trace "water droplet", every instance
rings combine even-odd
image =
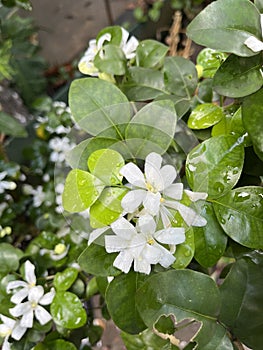
[[[224,186],[222,183],[218,182],[217,181],[214,185],[214,189],[219,193],[222,193],[223,192],[225,187]]]
[[[192,300],[193,299],[188,299],[188,303],[189,301],[191,304]]]
[[[183,254],[187,257],[189,257],[191,254],[190,250],[188,250]]]
[[[223,225],[224,224],[226,223],[226,220],[223,218],[221,218],[220,221]]]

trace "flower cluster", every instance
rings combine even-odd
[[[0,326],[0,336],[4,338],[4,342],[2,346],[2,350],[7,350],[11,349],[9,341],[8,342],[10,336],[15,340],[20,340],[28,329],[33,327],[34,316],[42,326],[52,320],[52,316],[50,314],[42,305],[50,305],[55,295],[53,287],[48,293],[44,294],[44,289],[42,285],[36,285],[35,267],[28,259],[25,263],[25,281],[16,280],[8,283],[7,288],[8,293],[14,291],[10,301],[16,305],[14,307],[9,309],[10,315],[16,318],[15,320],[0,314],[0,317],[3,323]]]
[[[207,193],[193,192],[183,189],[183,184],[178,182],[174,183],[177,177],[176,169],[170,165],[166,165],[162,166],[162,158],[159,154],[152,152],[146,157],[145,164],[145,173],[143,174],[139,167],[130,161],[120,169],[120,173],[128,182],[125,186],[129,189],[128,193],[124,196],[121,202],[123,210],[122,217],[113,222],[110,226],[97,229],[92,232],[89,239],[89,245],[102,234],[110,229],[114,234],[105,234],[105,248],[108,253],[119,252],[113,264],[116,267],[126,273],[130,270],[133,262],[134,264],[134,270],[142,273],[149,274],[151,270],[151,265],[159,264],[167,269],[175,260],[174,253],[177,245],[185,242],[185,226],[196,226],[201,227],[206,225],[206,220],[191,208],[181,202],[185,193],[189,201],[193,202],[206,199]],[[175,218],[175,212],[179,213],[185,224],[181,226]],[[125,214],[128,219],[124,218]]]

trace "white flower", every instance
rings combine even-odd
[[[250,36],[249,38],[245,40],[244,44],[254,52],[258,52],[263,51],[263,42],[259,40],[259,39],[254,36]],[[262,37],[263,35],[263,14],[260,14],[260,20],[262,31]]]
[[[198,215],[194,210],[178,202],[178,200],[181,200],[183,195],[183,183],[173,183],[177,176],[176,169],[170,165],[161,166],[162,158],[159,154],[152,152],[146,157],[145,164],[145,176],[141,171],[134,163],[129,163],[122,167],[120,172],[129,182],[128,186],[132,188],[123,198],[121,204],[124,210],[128,213],[134,213],[142,204],[146,212],[154,216],[161,216],[161,218],[165,227],[171,226],[171,221],[172,215],[167,208],[174,209],[178,211],[188,226],[203,226],[206,224],[206,220]],[[195,193],[191,192],[191,198],[205,199],[208,195],[204,193]]]
[[[30,289],[28,296],[28,301],[17,305],[13,308],[9,309],[10,314],[15,317],[19,317],[22,316],[20,323],[21,327],[32,328],[33,324],[34,315],[41,325],[48,323],[52,318],[49,312],[40,305],[50,305],[55,295],[55,292],[53,288],[48,294],[44,294],[44,290],[42,286],[38,285]]]
[[[20,340],[28,328],[20,326],[20,322],[12,319],[3,315],[0,315],[1,321],[3,322],[0,326],[0,337],[4,338],[4,341],[2,345],[2,350],[10,350],[11,348],[10,343],[8,342],[10,335],[13,339],[17,340]]]
[[[96,43],[96,39],[89,40],[89,46],[84,55],[79,62],[78,67],[81,73],[86,74],[93,76],[99,76],[99,70],[95,66],[93,62],[98,52],[102,54],[101,50],[105,42],[111,40],[111,33],[106,33],[100,37]],[[137,39],[133,36],[128,40],[129,32],[122,28],[121,27],[122,33],[122,37],[120,47],[122,49],[126,59],[130,59],[134,58],[136,54],[135,52],[137,47],[139,43]]]
[[[65,161],[67,152],[69,152],[74,146],[74,145],[70,140],[68,137],[58,138],[60,137],[55,137],[49,141],[49,147],[50,147],[52,151],[50,156],[50,160],[53,162],[60,162],[60,163]]]
[[[5,192],[5,190],[14,190],[17,186],[15,182],[11,181],[3,181],[3,179],[7,176],[7,172],[5,171],[4,171],[0,173],[0,194]]]
[[[69,245],[66,246],[65,244],[61,243],[60,243],[56,245],[53,250],[46,249],[44,248],[40,250],[40,255],[49,254],[50,258],[55,261],[58,261],[64,258],[67,254],[69,250]]]
[[[28,295],[30,290],[36,285],[35,267],[28,259],[25,263],[25,278],[26,282],[24,281],[16,280],[18,281],[12,281],[7,284],[7,292],[8,294],[11,290],[16,289],[22,287],[22,289],[21,289],[14,294],[11,298],[11,302],[18,304],[25,299]]]
[[[171,245],[179,244],[185,241],[185,234],[183,228],[171,228],[160,230],[156,232],[156,224],[151,215],[144,215],[138,218],[138,222],[136,228],[124,218],[120,218],[110,225],[115,235],[105,235],[105,248],[108,253],[120,252],[114,261],[113,265],[119,269],[126,273],[130,270],[132,264],[134,261],[134,270],[142,273],[149,274],[151,270],[151,264],[160,264],[166,268],[172,264],[175,260],[175,257],[165,248],[159,243]]]

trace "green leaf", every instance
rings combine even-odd
[[[88,166],[90,171],[94,176],[98,178],[105,184],[110,186],[119,184],[122,180],[122,177],[119,172],[122,167],[123,167],[125,163],[123,157],[117,152],[113,150],[109,149],[101,149],[94,152],[89,156],[88,161]]]
[[[217,323],[217,319],[220,308],[220,296],[219,291],[214,281],[208,276],[192,270],[172,270],[160,273],[151,277],[138,289],[136,297],[136,304],[142,318],[146,325],[151,328],[160,317],[164,315],[174,315],[177,322],[187,319],[193,319],[202,323],[200,330],[193,340],[198,342],[198,349],[214,349],[214,347],[206,347],[215,333],[217,336],[221,333],[221,340],[225,335],[225,331],[222,326]],[[219,347],[219,349],[233,349],[229,347]]]
[[[2,111],[0,111],[0,132],[4,134],[16,137],[27,137],[27,132],[25,128],[15,119],[11,116]]]
[[[111,316],[114,322],[119,328],[128,333],[132,334],[136,334],[144,330],[146,327],[142,320],[136,308],[135,299],[136,292],[140,286],[144,281],[146,277],[143,275],[136,273],[132,271],[127,274],[122,274],[114,279],[109,285],[106,291],[106,300],[108,309]]]
[[[126,142],[129,142],[129,147],[135,156],[144,159],[146,155],[152,151],[160,151],[157,153],[164,153],[167,149],[173,139],[177,121],[176,113],[172,102],[168,100],[163,100],[161,101],[156,101],[148,104],[144,107],[136,114],[127,127],[125,135]]]
[[[190,61],[182,57],[177,56],[175,57],[167,57],[165,58],[163,70],[165,87],[170,93],[178,97],[182,98],[186,98],[190,101],[194,93],[197,86],[197,82],[198,80],[197,76],[197,72],[194,64]]]
[[[235,336],[247,346],[252,349],[258,349],[262,348],[263,338],[262,328],[263,324],[262,315],[263,295],[262,291],[263,287],[263,281],[262,277],[263,263],[262,254],[259,252],[254,252],[237,261],[232,267],[224,282],[220,288],[222,303],[220,314],[220,321],[227,325],[234,336]]]
[[[121,44],[122,36],[122,31],[120,26],[110,26],[103,28],[98,34],[96,38],[97,43],[99,39],[104,35],[108,33],[110,34],[110,41],[105,41],[104,44],[106,46],[109,44],[113,44],[118,46]]]
[[[227,237],[218,222],[211,203],[206,202],[201,211],[200,215],[207,220],[207,224],[203,227],[192,227],[194,232],[195,242],[195,254],[194,256],[198,263],[204,267],[210,267],[216,264],[223,254],[226,248],[227,242]]]
[[[155,40],[144,40],[139,43],[139,44],[136,51],[136,62],[138,66],[148,68],[155,68],[156,66],[160,66],[161,63],[167,53],[169,49],[167,46]]]
[[[244,126],[248,133],[251,139],[256,153],[261,160],[263,160],[263,107],[262,103],[263,97],[263,89],[260,90],[253,94],[244,98],[242,108],[242,114],[243,122]]]
[[[126,59],[122,49],[119,47],[111,44],[107,44],[109,45],[106,45],[99,51],[95,57],[94,61],[94,65],[102,72],[103,72],[114,75],[124,75],[126,71]]]
[[[101,195],[97,201],[91,206],[90,211],[90,224],[93,228],[97,228],[106,226],[118,219],[123,211],[123,209],[121,205],[121,201],[124,196],[128,190],[125,188],[110,187],[104,189]]]
[[[221,226],[228,236],[229,236],[235,241],[249,248],[262,249],[263,247],[263,231],[262,233],[263,215],[262,207],[263,203],[263,188],[254,186],[248,186],[235,189],[214,201],[214,209],[219,222]]]
[[[242,140],[230,135],[223,135],[208,139],[196,147],[188,154],[186,162],[186,173],[189,184],[193,191],[209,193],[208,194],[210,198],[216,198],[226,193],[232,189],[239,179],[242,170],[244,159],[244,148],[242,144]]]
[[[118,254],[116,253],[110,253],[112,254],[107,253],[104,247],[96,244],[92,244],[86,248],[79,257],[78,262],[82,269],[86,272],[93,275],[98,276],[115,276],[121,273],[120,270],[113,267],[113,263],[115,259]]]
[[[0,273],[2,274],[6,274],[12,271],[16,271],[18,269],[19,265],[19,261],[22,257],[23,256],[23,252],[19,249],[12,246],[11,244],[7,243],[1,243],[0,246],[0,262],[1,260],[0,269]]]
[[[151,100],[159,96],[168,93],[165,89],[164,83],[163,76],[162,72],[155,70],[150,69],[141,67],[131,67],[128,71],[125,81],[121,87],[123,92],[125,93],[130,101],[144,101]]]
[[[241,56],[252,56],[256,54],[243,43],[252,35],[261,40],[261,36],[260,15],[257,9],[253,3],[247,0],[218,0],[213,2],[194,18],[187,29],[187,34],[192,40],[201,45],[217,50],[232,53]]]
[[[219,67],[224,61],[227,57],[228,56],[224,53],[208,48],[204,48],[206,49],[201,50],[197,57],[197,61],[196,59],[197,64],[202,66],[203,70],[203,72],[202,77],[207,78],[212,78]]]
[[[176,250],[174,255],[176,259],[172,266],[175,269],[182,269],[189,265],[194,255],[195,249],[194,236],[192,227],[186,230],[185,234],[186,238],[184,242],[177,246],[176,245]],[[180,220],[182,223],[183,219],[177,219],[177,223]],[[183,227],[183,222],[182,225],[177,225]]]
[[[54,285],[57,291],[65,291],[70,288],[76,279],[78,275],[78,271],[74,268],[69,267],[64,270],[65,271],[59,272],[57,272],[54,278]]]
[[[80,300],[75,294],[66,291],[57,292],[55,296],[51,305],[51,314],[55,323],[59,326],[69,329],[73,329],[82,327],[86,323],[87,317],[85,309],[84,309]]]
[[[230,55],[223,63],[219,68],[215,74],[213,82],[213,87],[217,93],[221,95],[230,97],[235,98],[246,96],[258,90],[262,87],[263,83],[262,75],[260,70],[263,64],[262,55],[258,53],[258,55],[251,57],[239,57],[234,55]]]
[[[82,79],[77,79],[72,82],[69,93],[69,105],[73,116],[75,120],[83,130],[87,131],[90,135],[96,135],[105,130],[113,126],[115,131],[121,139],[121,133],[118,126],[127,123],[130,119],[130,107],[126,96],[113,84],[100,79],[86,78]]]
[[[263,0],[255,0],[254,3],[258,9],[262,14],[263,11]]]
[[[188,120],[188,126],[193,129],[204,129],[216,124],[224,117],[223,109],[220,107],[212,103],[205,103],[198,105],[191,113]]]
[[[65,186],[63,194],[63,205],[65,209],[70,212],[79,212],[84,210],[88,208],[96,201],[103,189],[105,185],[97,178],[91,174],[85,171],[77,169],[72,169],[69,173],[66,179]]]
[[[34,350],[50,350],[48,349],[57,350],[77,350],[77,349],[74,344],[65,340],[61,339],[57,339],[52,341],[47,341],[43,343],[38,343],[34,348]]]

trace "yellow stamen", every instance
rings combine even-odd
[[[54,253],[58,255],[59,255],[65,252],[66,248],[66,245],[61,243],[60,243],[56,245],[54,249]]]
[[[165,199],[162,197],[161,196],[160,202],[163,203],[165,202]]]
[[[153,245],[155,242],[156,241],[152,238],[151,238],[147,240],[147,243],[151,245]]]
[[[150,183],[146,183],[146,186],[147,190],[151,191],[149,192],[154,192],[154,188]]]

